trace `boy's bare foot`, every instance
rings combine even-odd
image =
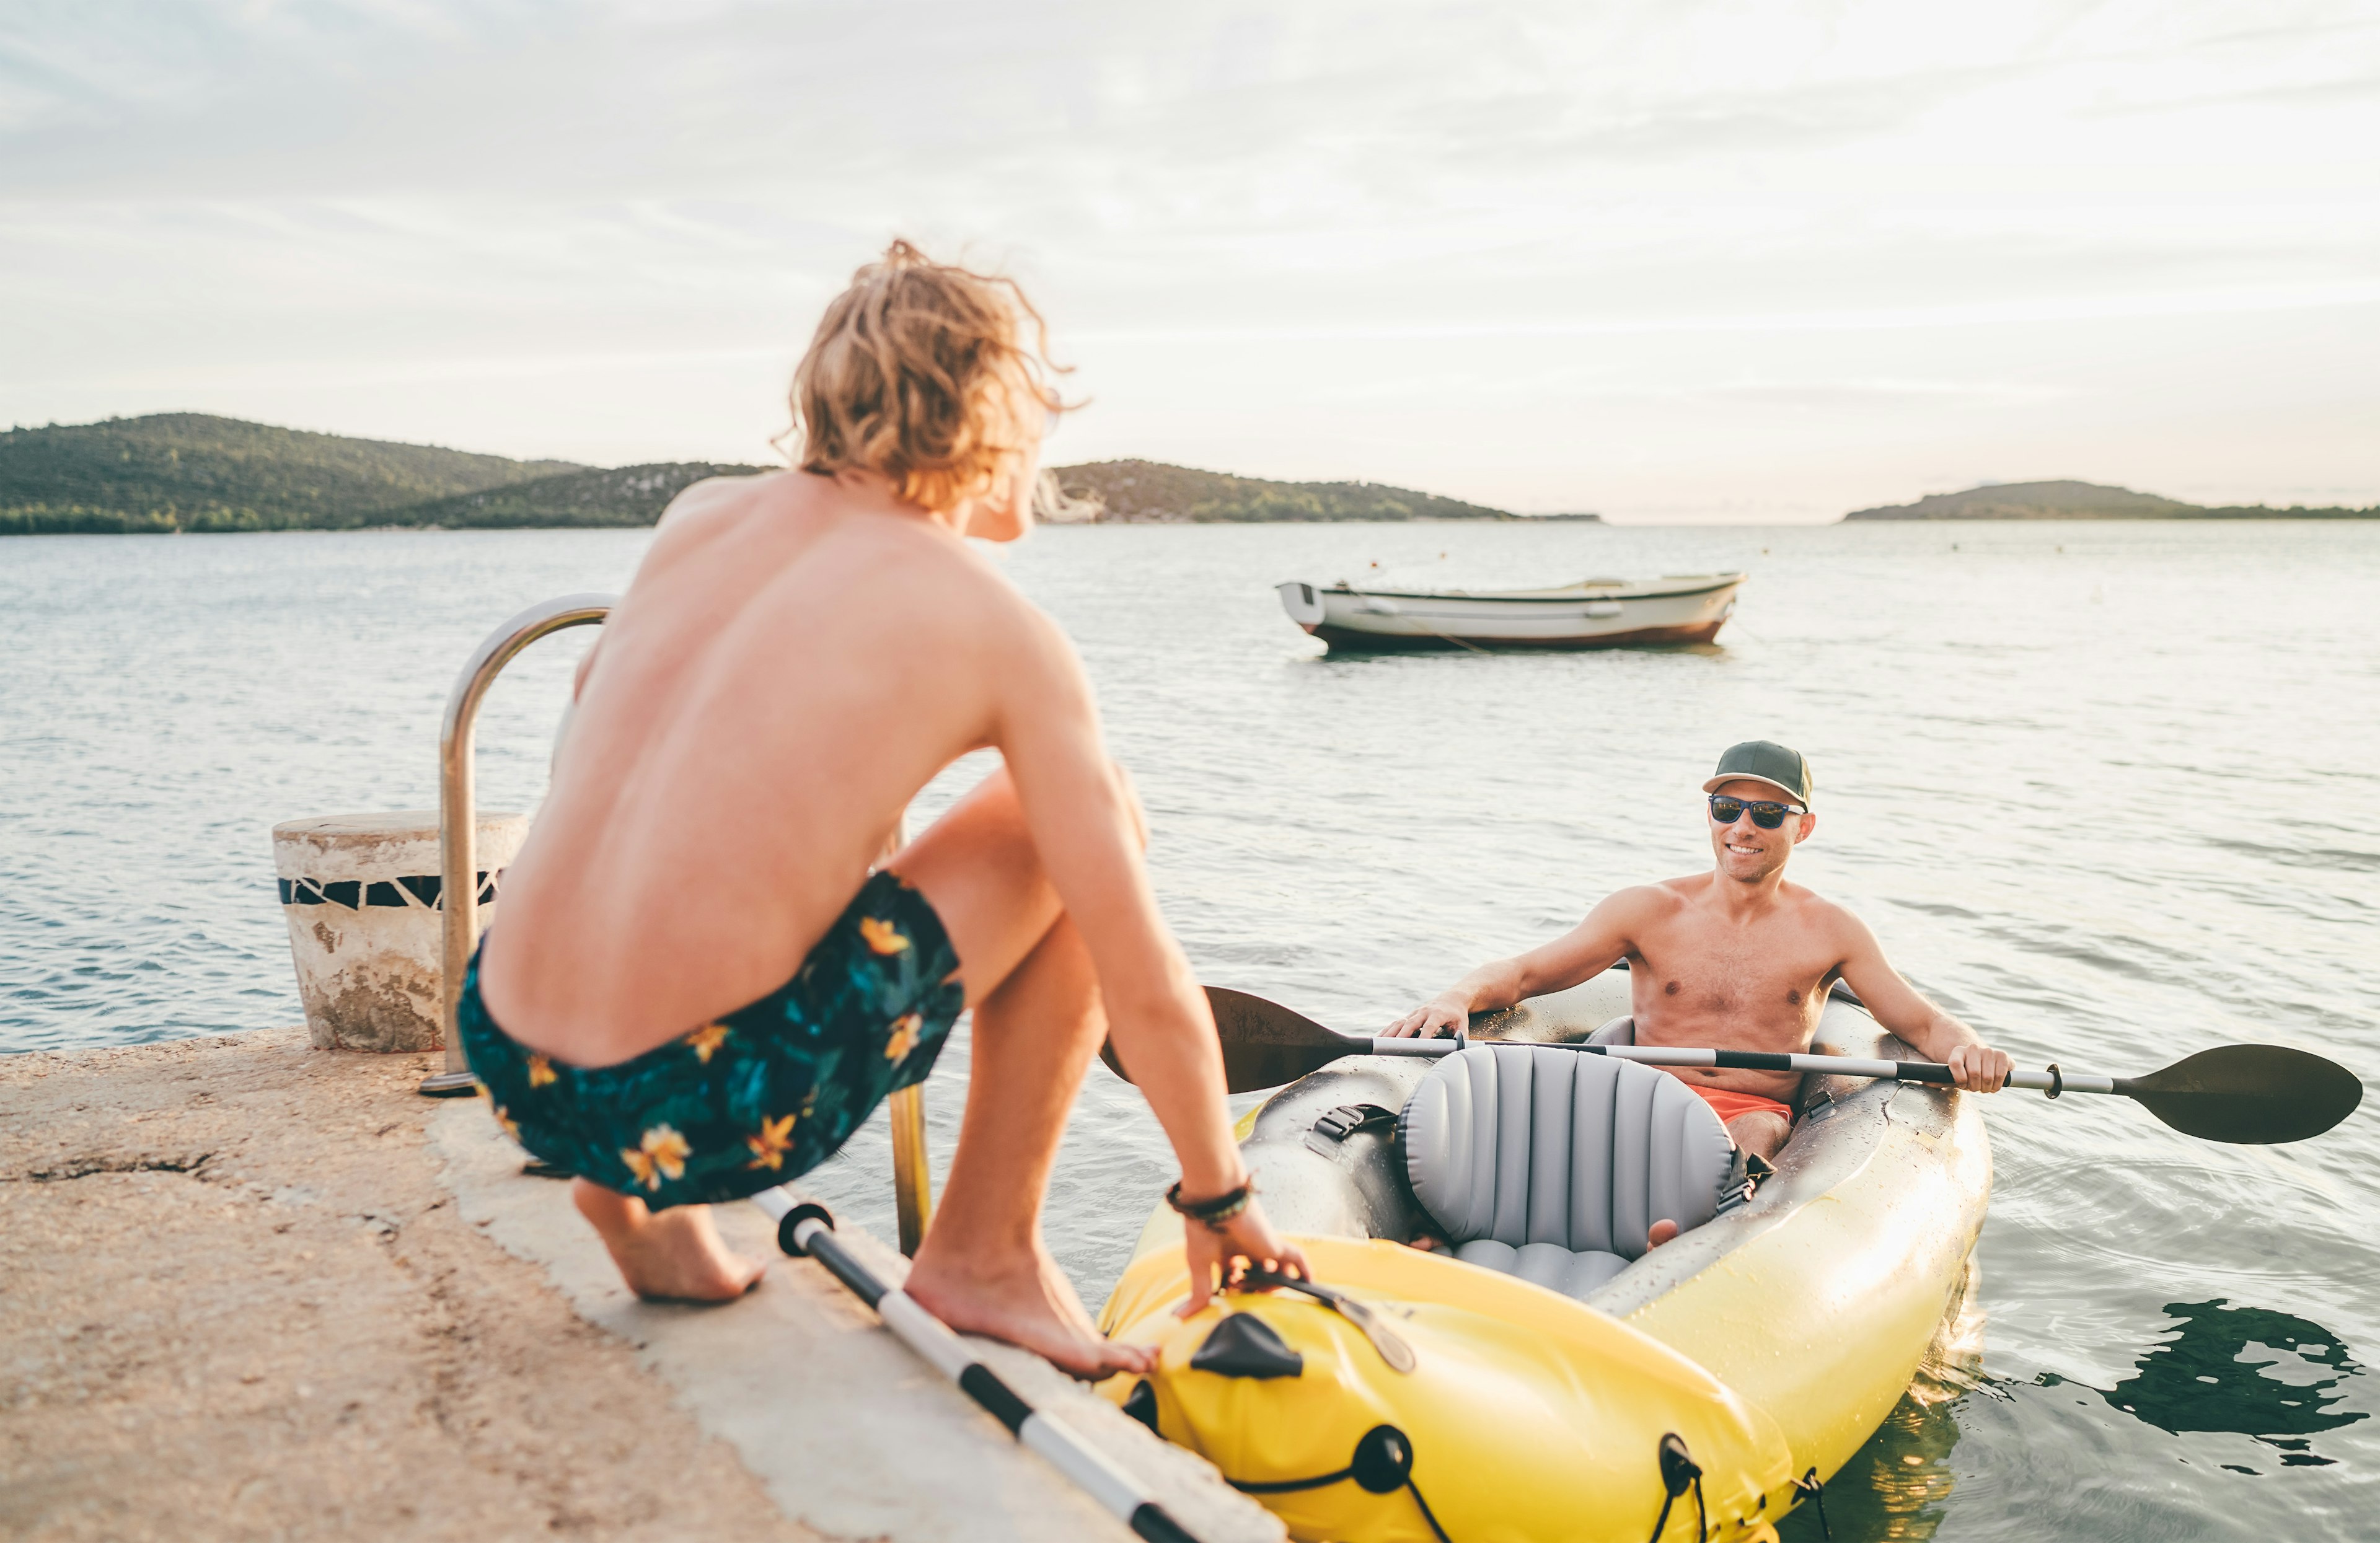
[[[598,1232],[627,1284],[643,1299],[660,1301],[719,1302],[738,1298],[759,1282],[766,1265],[731,1252],[718,1236],[709,1206],[682,1206],[654,1213],[640,1200],[577,1178],[573,1184],[573,1202]]]
[[[1673,1240],[1680,1235],[1682,1229],[1674,1220],[1663,1219],[1654,1222],[1648,1231],[1648,1249],[1660,1246]]]
[[[929,1236],[918,1253],[904,1288],[909,1295],[955,1330],[983,1334],[1033,1351],[1076,1378],[1091,1382],[1119,1372],[1146,1373],[1155,1367],[1155,1351],[1108,1340],[1098,1332],[1067,1278],[1038,1242],[1028,1255],[995,1262],[978,1255],[946,1264]]]

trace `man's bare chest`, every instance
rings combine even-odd
[[[1813,1024],[1838,960],[1809,939],[1780,929],[1779,936],[1658,937],[1642,940],[1632,964],[1633,1002],[1638,1018],[1651,1027],[1700,1024],[1783,1033],[1796,1038]]]

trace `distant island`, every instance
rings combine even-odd
[[[154,533],[394,528],[492,529],[650,526],[688,484],[708,477],[747,475],[769,468],[754,465],[686,462],[601,468],[556,460],[523,461],[429,446],[303,431],[203,414],[163,414],[80,425],[18,428],[0,434],[0,534]],[[1055,468],[1069,504],[1061,517],[1074,523],[1184,523],[1357,520],[1597,520],[1597,515],[1526,516],[1432,494],[1366,482],[1288,483],[1128,459]]]
[[[1218,473],[1135,459],[1095,463],[1054,468],[1061,488],[1076,507],[1071,516],[1077,521],[1105,523],[1211,523],[1532,519],[1601,522],[1595,514],[1525,516],[1425,492],[1370,482],[1293,483]]]
[[[2122,488],[2066,480],[1982,486],[1961,492],[1930,494],[1912,504],[1853,511],[1843,517],[1847,521],[1887,520],[2188,519],[2236,518],[2380,518],[2380,506],[2362,509],[2336,507],[2205,506]]]
[[[204,414],[162,414],[82,425],[16,429],[0,435],[0,534],[208,532],[421,526],[480,527],[650,525],[680,489],[703,477],[759,469],[700,462],[603,469],[556,460],[525,461],[434,447],[302,431]]]

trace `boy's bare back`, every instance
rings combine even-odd
[[[1234,1143],[1212,1017],[1148,881],[1137,802],[1104,748],[1084,669],[1061,632],[969,548],[966,538],[1013,541],[1030,529],[1041,441],[1060,409],[1036,313],[1012,281],[938,263],[896,240],[829,304],[788,394],[800,443],[796,472],[700,484],[679,496],[587,664],[550,796],[507,877],[503,914],[460,986],[455,1027],[497,1117],[530,1151],[575,1174],[573,1197],[634,1290],[651,1298],[733,1301],[763,1270],[724,1246],[708,1208],[794,1178],[832,1155],[883,1099],[927,1077],[963,1013],[972,1013],[970,1085],[958,1152],[905,1289],[953,1327],[1009,1339],[1087,1378],[1148,1368],[1150,1353],[1100,1337],[1041,1240],[1039,1214],[1068,1112],[1102,1039],[1111,1039],[1181,1160],[1186,1276],[1194,1306],[1240,1267],[1302,1271],[1303,1256],[1269,1229]],[[901,814],[919,788],[962,755],[997,747],[1004,765],[891,854]]]
[[[796,471],[700,483],[676,500],[590,663],[547,803],[506,880],[505,924],[490,933],[489,1005],[522,1043],[585,1066],[621,1062],[759,996],[786,978],[849,901],[918,788],[959,755],[1003,741],[1005,728],[1031,718],[1097,739],[1080,669],[1058,630],[962,539],[873,483]]]

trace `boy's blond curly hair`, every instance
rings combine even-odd
[[[933,262],[907,240],[894,239],[880,259],[857,270],[850,287],[830,304],[794,377],[790,399],[800,468],[827,475],[848,468],[874,471],[892,481],[901,497],[930,511],[944,512],[969,499],[1000,493],[1024,468],[1051,414],[1066,409],[1048,378],[1064,371],[1047,358],[1046,324],[1014,280]],[[1029,320],[1035,341],[1027,347],[1022,334]]]

